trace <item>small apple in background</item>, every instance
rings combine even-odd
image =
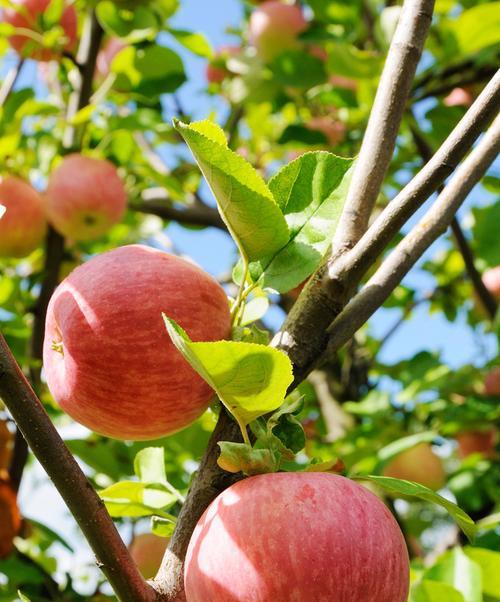
[[[166,549],[168,545],[169,539],[164,537],[160,537],[152,533],[144,533],[134,537],[129,549],[132,558],[145,579],[150,579],[156,576],[159,569]]]
[[[263,3],[251,14],[249,24],[249,37],[257,52],[264,60],[269,61],[284,51],[293,49],[298,46],[297,36],[308,28],[308,23],[299,6],[285,4],[277,0],[270,0]]]
[[[0,559],[6,558],[14,549],[13,540],[18,533],[21,527],[21,517],[17,503],[17,495],[7,479],[0,479]]]
[[[147,440],[173,433],[187,426],[206,410],[214,394],[211,388],[199,377],[173,345],[162,320],[162,312],[180,324],[194,341],[213,341],[225,338],[230,334],[230,312],[226,294],[217,281],[192,263],[173,255],[142,245],[128,245],[99,255],[75,269],[57,288],[48,306],[44,346],[44,371],[50,391],[61,407],[78,422],[101,434],[120,439]]]
[[[500,301],[500,266],[496,266],[484,272],[482,279],[485,286],[494,298],[498,301]]]
[[[35,35],[31,37],[25,33],[18,33],[8,37],[9,44],[17,51],[20,56],[40,61],[48,61],[59,58],[60,53],[50,48],[45,48],[33,38],[43,34],[40,24],[43,14],[49,6],[51,0],[12,0],[10,7],[3,10],[3,22],[11,25],[17,28],[31,31]],[[64,32],[64,39],[60,40],[61,50],[72,51],[76,45],[77,33],[77,14],[73,5],[66,2],[59,24]]]
[[[327,116],[318,116],[316,117],[312,117],[305,125],[308,130],[321,132],[326,138],[329,146],[334,146],[343,140],[345,136],[346,128],[343,123]]]
[[[95,159],[75,153],[66,156],[50,176],[45,196],[48,217],[55,229],[65,236],[73,240],[92,240],[105,234],[112,226],[120,221],[126,209],[127,196],[125,188],[114,165],[106,160]]]
[[[461,459],[463,459],[474,453],[480,453],[486,457],[491,457],[494,453],[496,437],[496,428],[491,428],[486,430],[468,430],[460,432],[456,435],[456,439],[458,446],[458,454]]]
[[[389,477],[416,482],[429,488],[435,490],[442,488],[445,482],[445,472],[441,460],[432,450],[430,444],[423,442],[397,455],[383,470],[383,475]]]
[[[457,106],[462,106],[467,107],[471,105],[474,101],[474,97],[472,93],[468,90],[463,88],[457,87],[452,90],[443,100],[443,104],[448,107]]]
[[[0,257],[9,257],[18,258],[26,256],[36,249],[43,241],[46,230],[46,219],[43,199],[39,193],[28,183],[14,176],[8,176],[0,179],[0,204],[5,207],[5,212],[0,220]]]
[[[490,372],[486,375],[484,383],[484,394],[488,396],[500,396],[500,366],[495,366],[497,367],[492,368]]]
[[[238,54],[241,52],[241,47],[228,45],[226,46],[222,46],[207,65],[205,74],[208,83],[220,83],[230,75],[231,73],[226,66],[226,63],[229,58]]]
[[[378,602],[406,602],[409,583],[409,560],[404,538],[395,520],[385,505],[374,495],[360,485],[341,476],[323,473],[275,473],[250,477],[229,487],[214,500],[198,522],[188,546],[184,578],[186,599],[191,602],[253,601],[335,601],[364,602],[371,600]]]

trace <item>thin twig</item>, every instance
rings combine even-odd
[[[145,201],[139,202],[134,202],[129,205],[131,209],[142,213],[155,215],[163,219],[176,221],[180,223],[192,225],[211,226],[226,231],[228,231],[218,212],[211,207],[197,202],[184,208],[178,208],[170,204],[163,199],[156,200],[153,199]]]
[[[14,87],[19,76],[24,63],[24,59],[19,59],[18,63],[8,71],[2,84],[0,88],[0,108],[4,105],[11,93]]]
[[[329,328],[330,338],[327,351],[317,362],[320,363],[346,343],[352,336],[386,300],[403,278],[435,240],[448,229],[456,212],[472,189],[478,182],[495,159],[500,149],[500,115],[494,122],[478,145],[464,161],[428,212],[397,246],[363,288],[337,318]]]
[[[21,430],[31,449],[51,479],[73,515],[96,555],[97,561],[120,600],[153,602],[156,598],[155,592],[148,586],[131,560],[129,553],[105,507],[64,443],[15,360],[2,335],[0,333],[0,396]]]
[[[133,135],[134,139],[147,161],[153,169],[154,171],[163,176],[169,175],[170,171],[166,164],[150,143],[143,132],[137,131]]]

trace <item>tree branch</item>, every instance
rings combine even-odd
[[[211,226],[226,231],[228,231],[217,210],[202,203],[196,203],[181,209],[169,204],[163,200],[159,200],[153,199],[141,202],[134,202],[129,205],[131,209],[142,213],[155,215],[166,220],[173,220],[185,224],[207,226]]]
[[[487,170],[500,151],[500,116],[498,116],[479,144],[457,170],[455,174],[428,212],[401,242],[397,246],[363,288],[337,318],[329,328],[330,338],[327,351],[317,362],[320,363],[346,343],[353,335],[385,301],[422,255],[438,237],[446,231],[456,212],[470,192]]]
[[[0,88],[0,108],[4,105],[11,93],[19,76],[24,63],[24,59],[19,59],[18,63],[8,71],[2,84]]]
[[[146,584],[132,560],[102,502],[90,484],[58,433],[15,360],[2,335],[0,335],[0,396],[22,432],[31,449],[51,479],[72,513],[96,555],[97,561],[120,600],[153,602],[156,598],[155,592]]]
[[[366,229],[373,208],[379,193],[395,147],[397,136],[417,66],[431,22],[434,4],[434,0],[406,0],[388,53],[354,171],[344,210],[332,245],[334,256],[353,247]]]

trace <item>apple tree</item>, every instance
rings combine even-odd
[[[0,0],[0,447],[0,601],[65,601],[310,602],[491,602],[500,601],[500,365],[497,357],[500,266],[498,151],[500,147],[500,2],[476,0],[226,0],[214,3],[169,0]]]

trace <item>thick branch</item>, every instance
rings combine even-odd
[[[57,488],[90,544],[96,556],[97,561],[119,598],[124,601],[140,601],[153,602],[156,598],[156,594],[144,581],[137,568],[131,560],[127,549],[120,537],[102,502],[88,481],[56,430],[11,353],[4,339],[0,334],[0,396],[19,427],[33,452]]]
[[[173,220],[183,224],[207,226],[215,227],[225,231],[227,230],[225,225],[217,211],[211,207],[200,203],[196,203],[181,209],[169,204],[162,199],[156,200],[152,199],[141,202],[135,202],[130,204],[130,208],[134,210],[142,213],[155,215],[166,220]]]
[[[399,22],[388,52],[381,78],[355,168],[345,207],[333,244],[333,253],[336,254],[354,246],[366,229],[368,222],[394,151],[397,136],[416,69],[431,22],[434,4],[434,0],[405,0]]]
[[[22,67],[24,63],[24,59],[20,59],[16,65],[10,69],[6,75],[4,80],[0,88],[0,108],[4,105],[11,93],[20,74]]]
[[[354,334],[386,300],[413,266],[434,241],[449,227],[456,212],[470,192],[487,170],[500,151],[500,115],[492,125],[482,140],[458,169],[453,177],[428,212],[401,242],[397,246],[373,276],[333,323],[329,329],[330,338],[327,351],[321,359],[324,359],[336,351],[351,338]]]

